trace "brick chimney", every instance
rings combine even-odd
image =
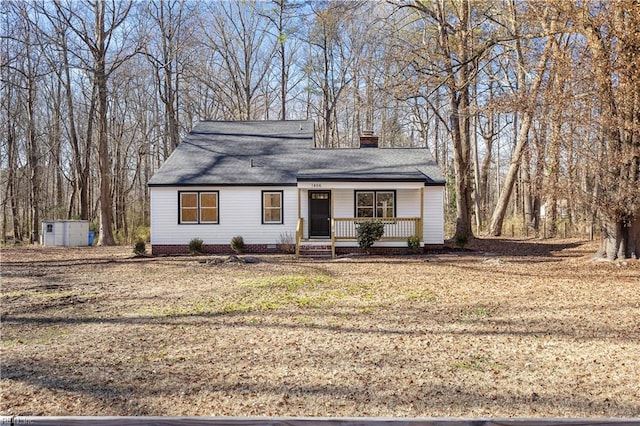
[[[374,136],[372,131],[370,130],[364,130],[361,135],[360,138],[360,143],[359,147],[362,148],[377,148],[378,146],[378,136]]]

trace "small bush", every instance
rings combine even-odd
[[[114,238],[117,244],[119,245],[123,245],[131,242],[132,241],[127,241],[127,237],[125,231],[121,229],[120,230],[116,230],[114,234]]]
[[[407,242],[408,247],[411,253],[415,254],[419,252],[420,250],[420,239],[419,237],[414,235],[415,236],[412,236],[408,237]]]
[[[245,244],[242,236],[236,236],[232,238],[231,243],[230,245],[232,250],[237,254],[241,254],[244,250],[245,248]]]
[[[466,246],[468,242],[468,236],[465,234],[456,233],[454,236],[454,242],[456,246],[463,249]]]
[[[140,226],[136,227],[133,233],[133,239],[136,241],[142,240],[145,241],[150,241],[150,227],[148,226]]]
[[[280,234],[280,238],[279,240],[278,247],[280,251],[287,254],[291,254],[295,253],[295,237],[288,232],[284,233]]]
[[[137,256],[142,256],[146,254],[146,244],[144,240],[138,240],[135,245],[133,250],[134,254],[139,255]]]
[[[203,253],[204,249],[204,243],[202,239],[197,238],[193,238],[190,242],[188,247],[189,249],[190,254],[194,255],[201,254]]]
[[[384,232],[384,224],[379,221],[366,221],[360,223],[357,228],[357,237],[360,248],[366,249],[365,251],[369,252],[370,247],[383,236]]]

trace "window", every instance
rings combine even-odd
[[[327,192],[313,192],[311,195],[312,199],[323,200],[328,200],[329,198],[329,193]]]
[[[394,204],[395,192],[376,192],[376,217],[383,217],[381,218],[393,217],[395,216],[394,209]]]
[[[219,223],[218,204],[218,192],[179,192],[179,223],[184,224],[215,224]]]
[[[356,217],[374,217],[374,208],[375,192],[356,192]]]
[[[53,224],[47,224],[46,227],[46,232],[48,233],[52,233],[53,231]]]
[[[200,193],[200,223],[218,223],[218,193]]]
[[[355,217],[367,217],[388,218],[395,217],[395,191],[355,191],[356,205]]]
[[[283,224],[283,214],[282,203],[283,191],[263,191],[262,194],[263,216],[262,224]]]
[[[198,193],[180,193],[180,223],[198,223]]]

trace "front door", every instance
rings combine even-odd
[[[330,214],[331,210],[330,193],[329,191],[310,191],[309,194],[309,236],[312,238],[330,238]]]

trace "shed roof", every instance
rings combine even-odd
[[[314,124],[312,120],[299,121],[203,121],[198,123],[179,145],[150,180],[148,186],[198,186],[249,185],[253,186],[294,185],[299,181],[309,180],[328,181],[412,181],[423,182],[427,185],[444,185],[444,179],[428,150],[424,148],[378,148],[330,149],[314,148]]]

